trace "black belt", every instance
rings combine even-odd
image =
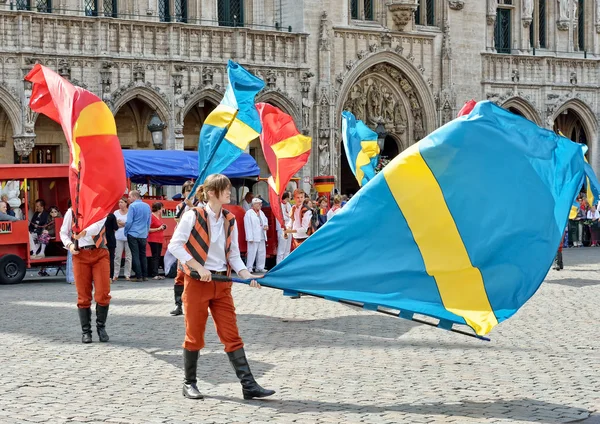
[[[227,271],[215,271],[209,270],[210,273],[216,275],[220,275],[225,276],[227,275]]]
[[[95,250],[97,247],[93,245],[89,245],[91,246],[85,246],[79,247],[79,250]]]

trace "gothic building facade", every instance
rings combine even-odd
[[[392,157],[454,117],[466,99],[488,99],[543,126],[563,132],[568,137],[588,145],[590,161],[598,172],[600,165],[599,136],[600,0],[197,0],[0,0],[0,163],[44,162],[68,162],[68,151],[59,125],[27,108],[32,89],[22,78],[37,63],[45,64],[73,82],[98,94],[112,109],[123,149],[196,149],[199,131],[208,113],[220,102],[226,85],[226,63],[231,57],[265,80],[266,87],[257,100],[272,103],[294,117],[299,128],[313,138],[313,155],[300,176],[335,175],[343,192],[357,189],[341,148],[341,112],[347,108],[379,132],[384,156]],[[147,122],[156,114],[165,125],[162,147],[154,144]],[[257,141],[250,145],[250,153],[256,157],[264,175],[269,174]]]

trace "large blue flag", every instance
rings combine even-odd
[[[237,63],[229,60],[227,70],[229,82],[223,100],[208,116],[203,125],[200,133],[198,150],[199,160],[199,176],[191,193],[195,192],[196,186],[203,183],[208,175],[222,172],[242,154],[252,140],[257,139],[262,130],[259,116],[255,104],[255,97],[264,87],[264,81],[249,72]]]
[[[375,169],[377,165],[380,151],[378,144],[378,135],[364,124],[361,120],[357,120],[351,112],[345,111],[342,114],[342,135],[343,143],[349,165],[359,184],[362,187],[375,176]]]
[[[260,284],[285,290],[289,294],[301,292],[330,299],[362,303],[366,309],[389,308],[400,311],[400,317],[410,318],[416,313],[438,318],[440,327],[451,328],[453,324],[467,324],[479,335],[485,335],[496,325],[512,316],[537,290],[548,272],[561,240],[571,205],[587,174],[594,185],[598,184],[590,167],[585,164],[581,146],[487,101],[479,103],[469,115],[450,122],[396,157],[334,217],[263,278]]]

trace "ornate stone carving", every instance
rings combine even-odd
[[[449,4],[450,9],[455,10],[462,10],[464,7],[464,1],[462,0],[449,0],[448,4]]]
[[[330,101],[328,95],[327,90],[324,86],[321,90],[321,93],[319,101],[320,108],[319,127],[319,133],[320,137],[329,137],[330,123]]]
[[[412,22],[413,16],[418,6],[418,2],[415,0],[395,0],[388,4],[388,9],[391,14],[394,25],[394,29],[399,31],[403,31],[408,24]]]
[[[202,72],[202,77],[203,85],[206,86],[211,86],[213,83],[213,75],[214,71],[213,68],[209,67],[203,67]]]
[[[514,83],[519,83],[520,77],[519,71],[517,70],[512,70],[512,74],[511,79]]]
[[[68,80],[72,79],[71,78],[71,67],[66,59],[62,58],[61,58],[58,63],[58,74],[62,77]]]
[[[114,64],[111,62],[102,62],[102,68],[100,71],[101,80],[102,88],[101,86],[102,92],[102,100],[108,103],[111,101],[111,97],[112,73],[111,69]]]
[[[453,91],[449,89],[445,89],[440,92],[439,96],[435,97],[437,108],[441,118],[441,124],[443,125],[451,121],[454,117],[454,113],[453,111],[456,105],[456,95]]]
[[[183,98],[182,86],[183,84],[183,74],[172,74],[173,81],[174,97],[175,119],[176,124],[183,125],[183,120],[184,118],[182,112],[185,105],[185,101]]]
[[[22,157],[26,157],[30,155],[35,145],[35,135],[22,135],[13,137],[14,148],[18,155]]]
[[[390,48],[391,47],[392,37],[390,33],[389,29],[387,29],[381,33],[381,44],[384,49],[386,48]]]
[[[375,43],[373,43],[369,45],[369,52],[373,53],[377,51],[378,49],[378,45]]]
[[[112,105],[117,102],[119,98],[123,96],[127,91],[133,88],[142,86],[152,90],[158,94],[164,101],[169,108],[171,106],[171,102],[168,97],[162,91],[159,87],[153,85],[149,82],[144,83],[146,84],[141,85],[133,81],[128,84],[120,87],[112,93],[111,98],[111,102],[109,105],[112,109]]]
[[[557,24],[557,28],[561,31],[567,31],[569,28],[569,22],[567,21],[558,21]]]
[[[495,24],[497,10],[498,0],[487,0],[487,11],[486,15],[487,19],[487,24],[491,26]]]
[[[310,125],[310,120],[311,110],[313,105],[313,101],[312,101],[306,97],[302,99],[302,131],[305,135],[309,133]]]
[[[134,81],[136,85],[143,85],[145,82],[145,68],[143,64],[136,64],[133,69],[133,73]]]
[[[368,54],[367,51],[363,50],[360,50],[357,54],[358,59],[360,60],[364,58]]]
[[[573,85],[577,85],[578,80],[577,77],[577,73],[574,71],[573,70],[570,74],[570,83]]]
[[[277,79],[277,75],[275,71],[271,69],[268,69],[264,75],[264,80],[266,84],[266,88],[272,90],[276,88]]]
[[[319,49],[322,51],[330,51],[330,31],[328,17],[327,12],[323,11],[321,15],[320,29],[319,38]]]
[[[304,71],[306,72],[302,72],[302,75],[300,81],[300,85],[302,96],[303,98],[307,97],[309,92],[310,92],[310,86],[311,84],[310,79],[315,76],[314,75],[311,71]]]

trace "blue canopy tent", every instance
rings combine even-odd
[[[123,150],[127,177],[133,183],[148,183],[160,185],[182,185],[185,181],[198,178],[198,153],[194,151],[162,150]],[[223,172],[228,178],[241,178],[256,177],[260,174],[260,170],[255,160],[248,154],[244,153]]]

